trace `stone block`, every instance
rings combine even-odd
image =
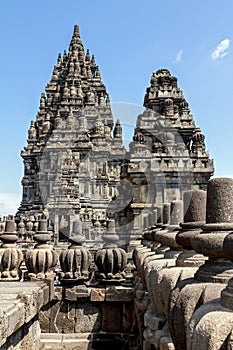
[[[95,301],[100,302],[105,301],[105,288],[92,288],[91,290],[90,299],[91,301]]]
[[[75,333],[83,333],[92,332],[96,331],[97,333],[100,329],[101,327],[101,310],[100,306],[84,302],[86,303],[76,303],[75,314]]]
[[[133,303],[123,303],[123,309],[122,322],[123,332],[128,333],[130,333],[132,330],[134,326],[135,322],[135,316],[134,312]]]
[[[90,295],[90,291],[86,286],[82,285],[80,286],[76,286],[72,288],[66,288],[65,291],[65,299],[71,301],[76,301],[80,298],[88,298]]]
[[[62,299],[62,295],[63,289],[61,286],[58,286],[54,287],[54,298],[52,299],[56,300],[60,300]]]
[[[62,350],[63,345],[62,344],[62,334],[46,333],[42,333],[40,339],[40,341],[39,350],[58,350]]]
[[[175,348],[173,343],[170,337],[162,337],[160,341],[160,350],[175,350]]]
[[[60,308],[61,302],[54,302],[48,310],[48,316],[50,320],[50,323],[49,332],[53,333],[57,333],[59,332],[58,328],[56,324],[57,324],[57,316],[59,312]],[[48,332],[48,330],[45,330],[45,332]]]
[[[50,328],[50,310],[51,312],[50,307],[47,311],[47,309],[43,310],[40,311],[39,316],[39,320],[42,333],[43,332],[49,332]],[[51,305],[50,306],[51,308]]]
[[[122,318],[122,305],[117,303],[112,302],[114,303],[105,303],[101,305],[102,311],[102,325],[101,329],[102,331],[113,332],[121,332]]]
[[[134,291],[133,288],[129,287],[117,286],[106,287],[106,301],[127,301],[131,302],[133,299],[133,295]]]
[[[62,303],[61,301],[60,307],[57,313],[57,315],[55,319],[55,326],[57,329],[59,333],[74,333],[75,327],[75,316],[71,317],[70,316],[69,314],[71,306],[69,302],[65,301],[63,301]],[[74,305],[72,302],[72,307],[74,307]]]
[[[164,324],[164,318],[155,314],[156,313],[150,312],[146,312],[144,316],[144,323],[145,327],[147,327],[154,331],[161,329],[163,329],[162,328]]]

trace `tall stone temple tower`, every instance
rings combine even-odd
[[[79,33],[79,29],[76,24],[68,52],[64,52],[63,57],[59,54],[51,79],[41,96],[39,112],[36,117],[36,121],[32,121],[28,133],[27,145],[21,153],[24,161],[23,194],[22,202],[17,214],[18,216],[42,213],[48,215],[54,228],[55,239],[62,239],[68,236],[81,231],[88,241],[92,243],[100,241],[102,232],[106,225],[108,204],[117,193],[117,186],[120,178],[121,166],[126,155],[126,151],[122,144],[122,129],[119,121],[114,125],[109,96],[102,81],[99,69],[95,62],[94,55],[90,56],[89,50],[85,53]]]
[[[86,244],[93,247],[99,247],[109,218],[115,218],[117,231],[123,243],[140,234],[144,224],[144,219],[149,217],[151,225],[156,221],[154,213],[164,204],[176,199],[181,199],[183,191],[193,188],[205,189],[209,178],[214,173],[213,164],[205,148],[204,137],[200,129],[196,127],[187,102],[177,84],[177,78],[173,77],[168,70],[162,69],[152,74],[151,85],[147,89],[144,101],[145,112],[137,117],[134,137],[127,152],[122,143],[122,129],[119,119],[114,125],[109,96],[102,81],[99,69],[95,62],[94,55],[90,56],[89,50],[85,51],[76,24],[68,52],[64,52],[63,57],[59,54],[51,79],[41,97],[39,110],[35,121],[32,121],[28,133],[27,145],[21,153],[24,162],[23,195],[17,217],[45,215],[50,219],[50,227],[54,232],[54,241],[63,240],[78,233],[85,236]]]

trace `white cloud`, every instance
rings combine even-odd
[[[211,58],[214,60],[220,58],[222,58],[228,54],[227,49],[228,49],[230,44],[230,40],[226,38],[227,39],[222,40],[219,44],[214,50],[211,55]]]
[[[14,215],[16,212],[20,204],[21,198],[22,197],[18,194],[6,193],[0,193],[0,216],[10,215],[8,214]]]
[[[184,50],[181,50],[177,53],[176,58],[176,62],[181,62],[183,51]]]

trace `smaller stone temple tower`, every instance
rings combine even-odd
[[[210,159],[205,147],[205,138],[200,129],[196,126],[187,101],[177,84],[177,78],[173,76],[167,69],[161,69],[152,75],[149,88],[147,88],[144,100],[145,111],[137,117],[137,120],[133,140],[130,145],[130,160],[127,167],[127,179],[131,182],[133,189],[133,200],[128,209],[131,216],[134,216],[133,226],[131,232],[139,233],[143,225],[143,217],[150,215],[152,221],[148,223],[150,226],[154,224],[153,212],[162,207],[164,203],[168,203],[174,200],[182,199],[183,192],[187,190],[196,189],[206,189],[208,180],[214,172],[213,161]]]

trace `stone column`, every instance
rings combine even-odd
[[[169,300],[171,291],[175,288],[178,282],[189,278],[193,278],[198,267],[197,263],[191,264],[194,259],[185,253],[181,253],[176,260],[176,266],[167,268],[166,264],[168,260],[166,259],[161,259],[165,265],[163,269],[159,269],[159,260],[153,262],[153,266],[150,272],[148,268],[144,269],[148,272],[149,286],[149,293],[151,300],[152,308],[147,311],[145,315],[145,323],[146,329],[143,336],[152,344],[154,344],[156,349],[162,348],[162,343],[166,344],[167,348],[172,349],[174,348],[171,338],[168,326],[168,312]],[[184,220],[188,220],[185,225],[185,230],[182,230],[177,233],[176,238],[182,231],[182,238],[184,233],[189,234],[188,227],[191,227],[192,237],[194,233],[200,233],[200,225],[205,224],[205,216],[206,192],[197,190],[198,191],[188,191],[184,193],[184,206],[186,209],[186,214]],[[184,263],[180,265],[177,263],[181,255],[186,255],[181,261]],[[205,259],[201,254],[202,259],[198,260],[199,264],[203,264]],[[200,207],[200,200],[202,204]],[[149,267],[150,263],[146,265]],[[197,255],[194,251],[193,254]]]
[[[225,256],[223,250],[223,242],[225,238],[233,229],[233,179],[229,178],[216,178],[209,181],[207,191],[206,223],[202,228],[202,233],[191,240],[192,244],[195,251],[209,257],[208,261],[198,270],[196,277],[199,281],[227,283],[232,273],[232,264],[225,260],[224,261]]]
[[[187,350],[197,350],[201,349],[205,350],[226,349],[232,349],[233,329],[233,277],[228,282],[227,287],[221,291],[221,299],[216,299],[199,307],[195,313],[193,314],[188,326],[187,333]],[[223,251],[226,258],[233,261],[233,234],[231,233],[225,237],[223,244]]]
[[[186,267],[196,267],[200,266],[204,263],[206,259],[202,254],[198,254],[194,251],[191,243],[191,239],[195,237],[201,233],[201,227],[205,224],[206,216],[206,191],[200,190],[191,190],[189,191],[185,191],[183,195],[183,199],[185,212],[184,217],[184,222],[180,224],[181,228],[176,236],[176,242],[183,247],[185,251],[178,256],[176,263],[177,266]]]
[[[170,294],[169,311],[169,327],[176,350],[187,350],[187,328],[194,312],[198,312],[198,308],[202,305],[208,302],[220,297],[222,291],[229,279],[233,274],[233,265],[230,261],[225,259],[226,257],[223,250],[223,243],[225,238],[233,228],[233,179],[223,178],[216,178],[208,181],[207,196],[207,201],[206,222],[201,233],[193,238],[191,242],[195,250],[199,253],[209,257],[209,258],[204,264],[200,266],[196,273],[194,278],[189,279],[179,282]]]
[[[171,202],[171,210],[170,225],[167,225],[165,230],[158,231],[155,235],[155,240],[160,243],[161,243],[161,246],[155,251],[160,254],[160,253],[164,252],[164,257],[167,258],[175,258],[180,254],[181,246],[177,244],[176,240],[175,239],[177,232],[178,234],[179,224],[184,221],[183,220],[183,204],[182,200],[176,200]]]
[[[170,225],[171,209],[171,203],[165,203],[163,206],[163,227],[164,229],[168,226]]]

